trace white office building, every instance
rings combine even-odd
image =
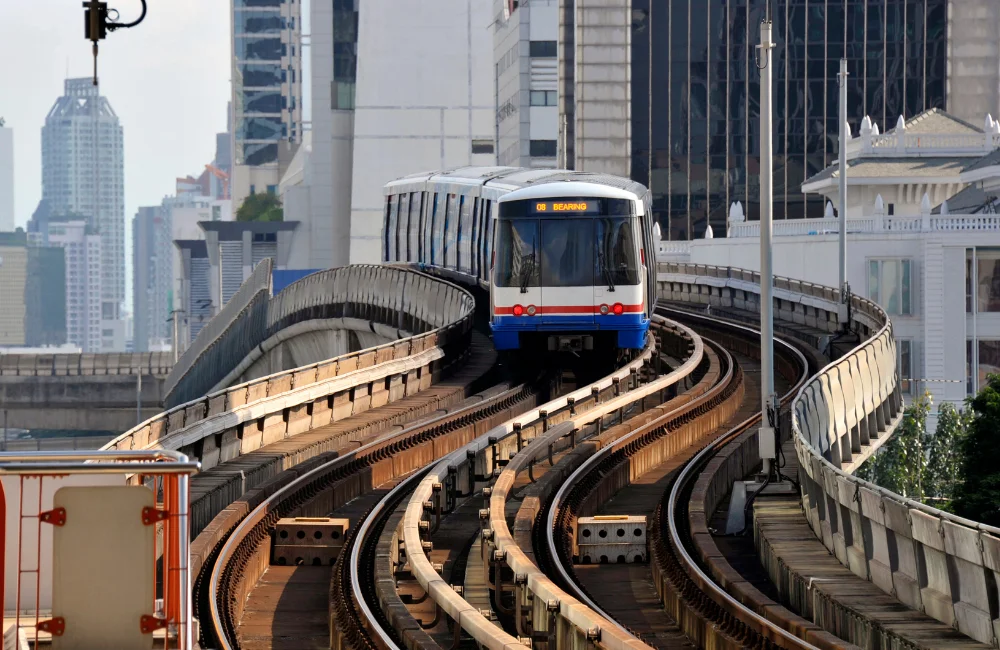
[[[15,223],[14,214],[14,153],[13,130],[9,127],[4,127],[4,120],[0,116],[0,232],[13,232]]]
[[[42,147],[43,197],[53,215],[71,214],[84,215],[93,233],[100,236],[102,297],[98,316],[104,322],[103,329],[121,333],[102,338],[111,346],[104,351],[123,351],[125,323],[122,314],[125,296],[125,242],[123,132],[118,118],[107,99],[100,95],[91,78],[66,79],[64,95],[58,99],[48,114],[42,132]]]
[[[110,349],[124,350],[125,344],[124,319],[120,329],[102,318],[103,291],[102,282],[102,239],[86,220],[70,218],[63,220],[52,218],[46,222],[46,229],[41,238],[51,246],[58,246],[64,249],[66,274],[66,330],[68,343],[79,347],[86,352],[97,352]]]
[[[237,208],[247,196],[254,193],[277,192],[278,185],[302,135],[302,85],[301,2],[297,0],[231,0],[232,18],[231,44],[232,48],[232,147],[231,195]]]
[[[493,0],[494,19],[493,24],[496,127],[497,147],[496,163],[505,166],[544,168],[556,168],[559,131],[558,118],[558,65],[557,52],[558,30],[558,0],[537,0],[527,3],[511,13],[509,0]]]
[[[987,116],[981,129],[940,111],[930,111],[883,133],[869,120],[848,146],[848,225],[847,278],[853,293],[875,300],[891,315],[899,352],[900,376],[907,396],[929,391],[936,407],[945,400],[960,406],[965,397],[984,385],[987,373],[1000,372],[1000,219],[997,215],[1000,192],[1000,126]],[[802,191],[818,192],[830,201],[824,219],[792,219],[774,222],[773,257],[775,274],[829,286],[838,286],[839,221],[835,215],[840,169],[835,165],[806,180]],[[660,259],[759,270],[759,221],[745,221],[740,204],[731,206],[728,237],[660,243]]]
[[[382,188],[387,181],[416,171],[495,163],[494,87],[491,3],[478,0],[442,0],[431,3],[408,0],[314,0],[311,4],[311,52],[312,96],[311,139],[289,165],[281,185],[286,219],[298,220],[290,263],[295,268],[315,269],[381,260]]]

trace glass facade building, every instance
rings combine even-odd
[[[299,141],[301,137],[301,80],[300,3],[295,0],[233,0],[233,88],[234,148],[236,164],[256,166],[279,162],[278,141]]]
[[[702,238],[709,223],[718,237],[725,233],[730,203],[741,201],[748,220],[759,219],[759,79],[757,49],[766,0],[632,0],[631,175],[653,191],[654,211],[666,239]],[[868,114],[882,131],[894,127],[899,114],[908,118],[933,107],[946,108],[948,0],[771,0],[774,39],[777,44],[772,57],[774,93],[774,219],[823,216],[823,198],[802,195],[801,183],[838,159],[838,75],[841,56],[848,59],[848,121],[856,135],[862,118]]]

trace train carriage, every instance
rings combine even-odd
[[[383,236],[383,261],[419,264],[467,283],[476,283],[490,291],[491,327],[497,350],[583,351],[634,350],[642,348],[655,302],[655,247],[648,189],[630,180],[605,174],[501,167],[468,167],[454,170],[411,175],[386,184]]]

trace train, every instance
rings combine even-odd
[[[650,192],[642,184],[614,175],[563,170],[502,167],[469,167],[404,176],[385,185],[381,259],[387,263],[409,263],[489,290],[491,334],[497,351],[573,353],[614,352],[626,357],[643,347],[655,305],[655,245]]]

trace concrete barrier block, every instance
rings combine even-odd
[[[372,367],[376,362],[376,350],[361,351],[358,356],[358,368],[360,369]]]
[[[323,397],[312,402],[312,413],[309,427],[314,428],[325,425],[330,423],[332,416],[332,411],[330,407],[331,401],[329,397]]]
[[[352,394],[351,400],[353,404],[352,414],[358,414],[367,411],[371,406],[371,394],[369,384],[353,387],[351,394]]]
[[[247,387],[246,403],[248,404],[267,397],[268,384],[267,380],[262,380],[249,385]]]
[[[959,601],[954,604],[954,610],[956,625],[960,632],[982,643],[992,645],[993,639],[993,621],[989,613],[967,603]]]
[[[945,549],[948,554],[977,565],[982,565],[982,557],[979,550],[979,531],[949,521],[943,520],[942,525]]]
[[[405,395],[405,387],[402,375],[394,375],[389,378],[389,385],[388,389],[389,395],[389,400],[394,402],[404,397]]]
[[[352,395],[352,390],[346,390],[336,393],[333,397],[333,412],[331,421],[338,421],[351,416],[353,412]]]
[[[290,391],[292,387],[292,378],[293,376],[290,372],[270,379],[267,382],[267,396],[275,396]]]
[[[135,448],[139,449],[143,449],[148,446],[151,429],[151,425],[145,425],[134,432],[132,436]]]
[[[419,375],[418,384],[419,382],[419,390],[425,390],[431,387],[433,380],[433,375],[430,368],[426,366],[418,369]]]
[[[184,409],[185,415],[184,419],[186,427],[202,420],[206,417],[208,404],[206,400],[202,400]]]
[[[218,445],[221,441],[221,436],[218,441],[216,435],[209,435],[203,441],[202,452],[200,458],[201,466],[201,471],[206,471],[219,464],[220,460],[221,450]]]
[[[282,440],[286,437],[287,427],[283,412],[278,412],[264,417],[263,422],[263,429],[262,444],[266,446],[275,442]]]
[[[317,368],[313,366],[300,371],[294,372],[292,376],[292,384],[294,388],[298,388],[315,383],[317,375]]]
[[[221,442],[219,446],[220,450],[220,463],[229,461],[239,456],[241,451],[241,442],[236,428],[232,428],[224,430],[221,436]]]
[[[151,443],[159,440],[166,434],[167,428],[167,422],[165,417],[161,417],[152,421],[150,425],[149,442]]]
[[[287,435],[294,435],[308,431],[311,426],[310,404],[302,404],[288,409]]]
[[[317,382],[332,378],[337,376],[337,361],[328,361],[320,364],[316,370],[316,380]]]
[[[913,539],[930,548],[943,552],[945,551],[944,543],[939,526],[942,521],[938,518],[918,510],[910,509],[911,527]]]
[[[220,414],[226,411],[226,405],[227,393],[224,392],[220,394],[210,397],[208,401],[208,416],[212,416]]]
[[[246,454],[256,450],[263,446],[262,440],[263,432],[257,422],[248,422],[243,425],[243,432],[240,441],[240,454]]]
[[[341,376],[348,373],[353,372],[359,369],[358,360],[359,362],[359,353],[354,353],[338,360],[337,376]]]
[[[167,431],[170,433],[174,432],[184,427],[185,415],[184,409],[178,409],[178,410],[167,413]]]
[[[386,379],[382,379],[371,382],[370,386],[371,398],[371,408],[377,408],[386,404],[389,400],[389,392]]]
[[[983,548],[982,552],[984,565],[989,569],[1000,574],[1000,539],[992,535],[985,533],[981,533],[981,537]]]
[[[248,388],[244,386],[244,387],[235,388],[227,391],[226,395],[227,405],[231,409],[248,404]]]
[[[403,381],[404,385],[405,395],[410,396],[415,394],[420,391],[420,381],[419,372],[416,368],[407,372]]]

